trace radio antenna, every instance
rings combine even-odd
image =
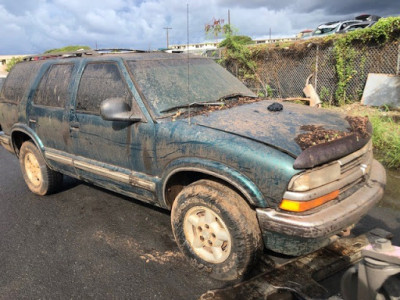
[[[190,65],[189,58],[190,60],[189,51],[189,3],[187,3],[187,48],[186,46],[187,54],[187,95],[188,99],[187,99],[189,104],[188,105],[188,120],[190,126],[191,124],[191,114],[190,95]]]

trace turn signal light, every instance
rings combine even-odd
[[[335,191],[315,199],[308,201],[297,201],[285,199],[283,199],[279,207],[283,210],[295,212],[303,212],[319,206],[325,203],[338,197],[339,193],[339,190],[335,190]]]

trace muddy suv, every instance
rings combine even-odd
[[[0,102],[0,143],[19,158],[23,176],[30,190],[39,195],[53,193],[62,183],[62,173],[172,211],[171,212],[172,229],[178,246],[194,265],[205,270],[217,279],[232,280],[245,276],[264,248],[289,255],[301,255],[327,245],[358,221],[382,197],[386,178],[384,169],[372,156],[370,123],[364,118],[347,119],[335,113],[300,105],[259,99],[236,78],[211,60],[178,54],[153,53],[103,54],[89,53],[76,57],[43,59],[18,63],[9,74],[1,91]]]

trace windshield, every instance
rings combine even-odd
[[[322,25],[318,27],[315,31],[313,35],[321,35],[325,34],[334,33],[339,25],[337,24],[333,24],[335,25]]]
[[[241,94],[245,96],[255,96],[247,87],[231,74],[212,60],[200,58],[190,58],[189,60],[185,59],[169,59],[149,60],[127,61],[129,67],[139,88],[158,117],[163,113],[174,107],[189,105],[191,103],[214,102],[225,96],[233,94]]]

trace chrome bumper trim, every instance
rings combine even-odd
[[[326,237],[337,233],[349,226],[355,223],[363,216],[383,197],[384,189],[386,182],[386,175],[385,170],[380,163],[374,160],[371,166],[371,176],[364,186],[348,197],[333,205],[329,205],[315,212],[306,215],[302,214],[289,213],[272,209],[256,209],[257,215],[259,220],[261,231],[265,230],[280,233],[287,235],[308,238],[317,238]]]

